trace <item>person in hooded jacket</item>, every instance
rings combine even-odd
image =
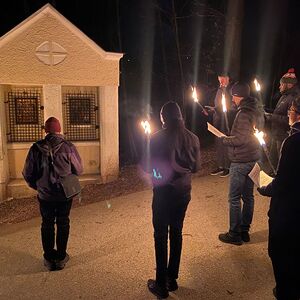
[[[237,113],[234,120],[230,135],[221,138],[224,145],[228,147],[228,154],[231,162],[230,169],[229,198],[229,210],[230,224],[228,232],[220,234],[219,238],[222,242],[236,245],[240,245],[244,242],[250,242],[249,231],[253,216],[254,206],[254,193],[253,195],[254,184],[248,175],[256,163],[261,157],[261,152],[260,145],[254,134],[255,128],[260,129],[263,127],[264,119],[264,113],[262,109],[259,105],[257,99],[250,97],[250,88],[248,84],[237,82],[232,87],[232,92],[233,100],[237,106]],[[241,208],[241,199],[244,205]]]
[[[67,199],[59,182],[58,177],[64,177],[71,174],[80,175],[83,169],[80,157],[75,146],[70,142],[65,140],[61,133],[61,128],[59,120],[54,117],[49,117],[45,123],[45,127],[46,137],[32,145],[27,156],[22,174],[29,187],[37,190],[42,220],[41,229],[41,236],[44,253],[44,264],[50,271],[63,269],[66,263],[70,259],[66,251],[70,227],[69,215],[72,204],[72,199]],[[54,164],[54,169],[50,162],[50,146],[52,149]],[[57,227],[56,238],[55,237],[55,222]],[[56,241],[56,250],[55,247],[55,239]]]
[[[185,213],[191,198],[191,174],[200,170],[200,145],[198,137],[185,128],[183,119],[180,108],[176,102],[167,102],[161,109],[160,115],[163,129],[152,135],[150,139],[150,167],[149,173],[152,173],[153,193],[153,200],[152,205],[156,264],[156,280],[148,279],[148,287],[151,292],[158,297],[163,298],[168,298],[168,292],[178,289],[177,280],[178,276],[182,246],[182,231]],[[170,255],[168,260],[168,233],[170,241]]]
[[[272,262],[274,275],[276,282],[276,287],[273,291],[277,299],[300,300],[300,248],[299,244],[300,236],[300,226],[299,219],[300,213],[299,190],[300,150],[300,97],[294,99],[288,113],[290,129],[289,136],[284,141],[282,147],[276,175],[270,184],[258,188],[259,193],[264,196],[272,197],[268,214],[269,220],[269,231],[268,252]]]

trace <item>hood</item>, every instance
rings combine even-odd
[[[246,110],[255,112],[259,109],[258,100],[255,98],[251,97],[247,97],[247,98],[242,99],[238,108],[238,110]]]
[[[62,145],[64,141],[63,135],[59,134],[50,133],[46,135],[45,139],[38,141],[36,144],[40,150],[41,151],[45,154],[48,154],[49,152],[49,148],[48,144],[50,144],[52,148],[53,154],[55,154]]]
[[[289,134],[290,135],[292,135],[296,133],[300,133],[300,122],[295,122],[291,127]]]

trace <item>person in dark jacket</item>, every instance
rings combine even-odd
[[[269,185],[257,189],[264,196],[272,197],[268,214],[269,218],[269,233],[268,252],[272,262],[276,284],[275,295],[277,292],[277,299],[284,299],[293,300],[300,299],[300,248],[299,244],[300,236],[300,224],[299,219],[300,213],[299,190],[300,150],[300,97],[294,99],[288,112],[290,128],[289,136],[284,140],[281,151],[277,172],[275,177]]]
[[[230,171],[229,196],[230,216],[230,221],[229,232],[224,233],[219,235],[219,239],[223,242],[238,245],[250,241],[249,231],[253,216],[254,207],[253,182],[248,175],[256,163],[260,158],[261,154],[259,142],[254,135],[254,128],[260,129],[263,125],[263,110],[259,107],[257,99],[250,97],[250,88],[248,84],[238,82],[233,85],[232,90],[233,100],[238,107],[236,116],[229,136],[221,138],[224,145],[228,147],[228,154],[231,162]],[[243,202],[243,207],[241,207],[241,198]]]
[[[297,80],[294,69],[290,68],[287,73],[282,76],[280,83],[279,89],[281,96],[278,101],[274,110],[273,113],[267,113],[265,114],[267,122],[271,123],[271,134],[272,138],[271,145],[271,156],[273,164],[276,167],[278,163],[279,155],[281,146],[283,141],[288,135],[289,126],[287,114],[288,111],[291,106],[293,100],[300,94],[300,90],[297,84]]]
[[[232,97],[230,92],[232,85],[230,82],[230,79],[227,73],[221,73],[218,77],[219,85],[214,101],[214,107],[207,107],[211,113],[213,111],[213,125],[223,133],[228,134],[232,125],[236,110],[235,106],[232,101]],[[209,174],[214,175],[220,175],[220,177],[225,177],[229,176],[230,161],[228,157],[228,151],[227,147],[223,145],[222,141],[216,137],[216,158],[218,167]],[[228,126],[226,124],[225,119],[225,115],[223,111],[222,98],[224,94],[227,113]]]
[[[45,131],[47,134],[45,138],[33,144],[30,149],[26,159],[23,171],[23,176],[29,186],[34,189],[37,190],[41,216],[42,217],[41,232],[42,243],[44,252],[44,265],[51,271],[57,269],[63,269],[66,263],[69,259],[69,255],[66,252],[70,226],[69,216],[72,203],[72,199],[67,199],[59,182],[59,177],[64,177],[70,174],[80,175],[82,172],[82,166],[81,159],[74,145],[70,142],[66,141],[62,135],[60,135],[61,127],[58,119],[51,117],[45,123]],[[54,163],[51,164],[49,146],[52,150]],[[56,240],[56,250],[55,247],[55,222],[57,227]]]
[[[156,280],[148,279],[148,287],[151,292],[161,298],[168,298],[168,291],[173,291],[178,288],[177,281],[179,269],[182,245],[182,231],[185,213],[191,198],[191,174],[200,170],[200,145],[198,137],[185,128],[180,108],[175,102],[167,102],[162,108],[160,113],[163,129],[152,135],[150,141],[150,168],[149,173],[152,173],[153,193],[153,199],[152,206],[155,248],[156,264]],[[168,260],[168,231],[170,242],[170,255]]]

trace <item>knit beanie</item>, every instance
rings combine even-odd
[[[48,133],[57,133],[61,132],[61,126],[59,120],[54,117],[51,117],[47,119],[45,123],[45,132]]]
[[[161,111],[160,113],[165,123],[171,122],[177,120],[181,120],[183,119],[181,111],[179,105],[175,102],[171,101],[166,103],[162,106]]]
[[[250,96],[250,88],[248,84],[244,83],[236,82],[232,87],[231,92],[232,96],[234,96],[246,98]]]
[[[297,83],[297,79],[296,77],[294,68],[290,68],[287,73],[283,75],[280,81],[281,84],[295,84]]]

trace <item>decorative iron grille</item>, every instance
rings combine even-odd
[[[64,118],[64,134],[66,138],[71,141],[76,141],[99,140],[98,114],[97,95],[96,93],[85,93],[79,92],[77,93],[69,93],[63,94]]]
[[[43,138],[43,128],[44,120],[42,112],[44,108],[41,104],[41,97],[42,93],[41,88],[15,88],[11,91],[7,92],[6,97],[6,116],[8,128],[7,133],[8,138],[8,142],[30,142],[38,140]]]

